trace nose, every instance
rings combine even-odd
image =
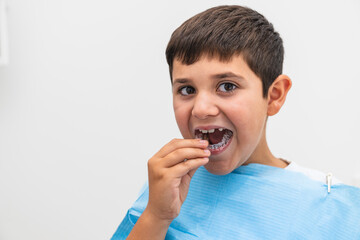
[[[197,118],[202,120],[207,118],[210,117],[217,116],[219,113],[219,109],[214,98],[209,94],[203,93],[198,93],[195,98],[193,107],[192,111],[192,115]]]

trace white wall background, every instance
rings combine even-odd
[[[269,121],[268,132],[270,145],[275,155],[324,172],[330,171],[341,180],[351,184],[355,176],[360,174],[359,140],[360,132],[359,84],[360,78],[360,1],[232,1],[165,1],[65,0],[59,1],[37,0],[8,0],[9,52],[9,65],[0,67],[0,240],[34,239],[38,240],[93,239],[110,239],[147,177],[146,161],[162,146],[174,137],[181,137],[173,117],[170,83],[164,53],[167,42],[173,30],[189,17],[210,7],[222,4],[241,4],[251,7],[264,14],[281,34],[285,44],[286,55],[284,70],[293,80],[293,87],[282,111]]]

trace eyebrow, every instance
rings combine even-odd
[[[235,78],[240,81],[244,81],[245,79],[245,78],[232,72],[226,72],[224,73],[216,74],[211,77],[212,78],[218,80],[216,79],[231,78]]]
[[[176,79],[173,81],[173,85],[178,84],[182,84],[186,83],[191,82],[191,80],[186,78],[178,78],[180,79]]]
[[[245,81],[245,78],[232,72],[224,72],[226,73],[222,73],[211,75],[213,76],[209,77],[215,80],[218,80],[226,78],[234,78],[239,81]],[[191,80],[187,78],[179,78],[174,80],[173,85],[178,84],[185,84],[191,82]]]

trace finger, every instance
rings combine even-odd
[[[194,148],[182,148],[174,151],[169,154],[163,158],[159,164],[163,167],[171,167],[182,162],[186,159],[186,160],[190,160],[200,158],[209,157],[211,153],[208,149]]]
[[[162,158],[169,154],[170,153],[176,150],[176,149],[193,147],[194,148],[201,148],[205,149],[208,145],[209,144],[207,140],[197,139],[173,139],[159,150],[154,156],[155,157]]]
[[[208,163],[209,159],[210,158],[198,158],[196,159],[192,159],[182,163],[178,164],[171,168],[172,173],[174,177],[182,177],[187,174],[191,172],[192,175],[189,176],[193,177],[191,176],[195,173],[196,169]]]

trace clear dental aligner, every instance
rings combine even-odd
[[[221,148],[222,147],[226,145],[232,136],[233,135],[232,131],[222,128],[218,128],[220,129],[199,130],[196,134],[196,138],[200,138],[204,140],[208,140],[209,142],[209,146],[208,148],[212,150]],[[209,135],[215,132],[215,130],[217,130],[221,132],[224,131],[223,137],[222,138],[220,142],[216,143],[215,144],[210,142],[209,137]]]

